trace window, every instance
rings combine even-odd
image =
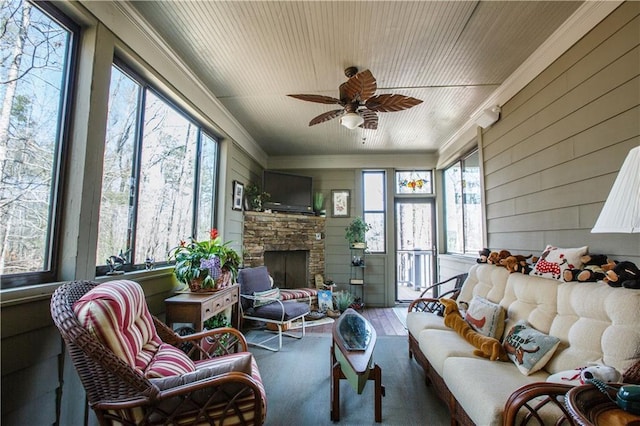
[[[371,253],[384,253],[386,245],[385,230],[385,220],[386,216],[385,209],[386,198],[385,193],[385,171],[363,171],[364,214],[363,218],[366,223],[370,225],[370,229],[366,234],[367,247]]]
[[[433,193],[432,178],[432,174],[430,170],[420,170],[418,171],[396,171],[396,194],[400,195],[403,194],[414,194],[421,195]]]
[[[190,236],[201,239],[207,237],[214,221],[215,190],[217,181],[218,143],[193,120],[177,109],[145,83],[119,65],[114,65],[112,71],[104,164],[97,256],[97,265],[106,265],[106,259],[113,255],[123,254],[129,264],[124,270],[139,268],[148,260],[157,263],[166,262],[168,252],[180,242]],[[106,266],[98,266],[98,273],[107,272]]]
[[[0,21],[2,25],[0,83],[0,98],[2,102],[0,113],[0,269],[2,288],[55,280],[56,251],[53,243],[58,240],[59,206],[63,148],[68,135],[74,51],[79,31],[76,26],[49,5],[43,3],[33,4],[16,0],[3,1],[0,7]]]
[[[445,220],[446,244],[447,253],[457,253],[461,254],[476,253],[482,249],[482,223],[481,196],[479,155],[477,150],[444,170],[444,178]]]

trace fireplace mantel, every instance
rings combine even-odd
[[[244,214],[243,250],[243,262],[246,267],[264,266],[264,251],[288,251],[305,250],[309,252],[309,278],[308,287],[315,287],[314,278],[316,274],[324,274],[325,262],[325,255],[324,238],[325,218],[299,214],[274,213],[247,211]]]

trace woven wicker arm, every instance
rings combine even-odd
[[[468,276],[468,273],[463,273],[452,277],[443,281],[434,284],[426,288],[421,294],[418,299],[416,299],[408,306],[408,311],[437,313],[440,314],[443,308],[438,299],[444,297],[450,298],[456,300],[461,288]],[[454,288],[441,294],[437,293],[439,289],[446,284],[455,280]],[[439,295],[437,298],[426,298],[424,297],[427,293],[432,291]]]
[[[640,384],[640,359],[624,371],[622,379],[623,383],[636,384]]]
[[[560,384],[545,382],[536,382],[521,387],[511,394],[505,405],[503,426],[546,425],[551,424],[560,425],[573,425],[570,415],[564,403],[565,395],[572,387],[571,385]],[[551,407],[556,407],[559,414],[557,418],[551,423],[547,413],[546,417],[542,417],[541,410]]]
[[[116,355],[80,324],[73,310],[73,304],[83,295],[100,284],[89,281],[77,281],[64,284],[56,290],[51,300],[51,315],[62,336],[86,392],[89,403],[101,424],[145,425],[194,424],[226,424],[225,419],[232,424],[263,424],[265,415],[266,398],[258,370],[254,369],[255,361],[251,357],[251,374],[238,371],[210,373],[219,367],[214,366],[183,376],[173,376],[163,379],[149,379],[145,377]],[[239,331],[226,328],[206,331],[190,336],[179,336],[154,318],[160,338],[168,337],[168,343],[179,343],[192,342],[195,349],[211,359],[212,347],[230,354],[240,351],[246,351],[246,341]],[[220,364],[223,371],[228,360]],[[202,343],[208,340],[208,346]]]
[[[154,316],[154,322],[158,334],[163,341],[184,350],[192,359],[209,359],[223,355],[240,352],[246,352],[248,348],[247,342],[244,336],[239,330],[229,327],[222,327],[210,330],[205,330],[184,336],[178,334],[157,318]]]

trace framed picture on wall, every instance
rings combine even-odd
[[[350,190],[331,190],[332,200],[332,217],[350,217]]]
[[[233,196],[232,209],[240,211],[243,209],[244,189],[244,185],[238,181],[233,180]]]

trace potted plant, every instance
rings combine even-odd
[[[368,230],[372,227],[364,221],[362,217],[356,216],[349,225],[349,226],[345,228],[345,238],[349,241],[351,248],[365,248],[365,235]]]
[[[345,291],[342,291],[334,293],[334,305],[338,311],[343,312],[351,306],[354,301],[354,296],[349,292]]]
[[[263,207],[263,203],[270,199],[270,194],[263,191],[256,183],[251,183],[246,186],[245,192],[250,208],[255,211],[262,211]]]
[[[175,261],[174,274],[179,281],[187,286],[193,291],[211,291],[226,287],[235,280],[241,261],[240,257],[232,248],[228,247],[229,242],[222,243],[216,228],[210,230],[210,240],[200,241],[190,238],[190,242],[181,241],[180,245],[169,251],[169,261]]]
[[[321,192],[316,192],[314,193],[313,204],[314,212],[319,216],[326,216],[326,211],[324,208],[324,194]]]

